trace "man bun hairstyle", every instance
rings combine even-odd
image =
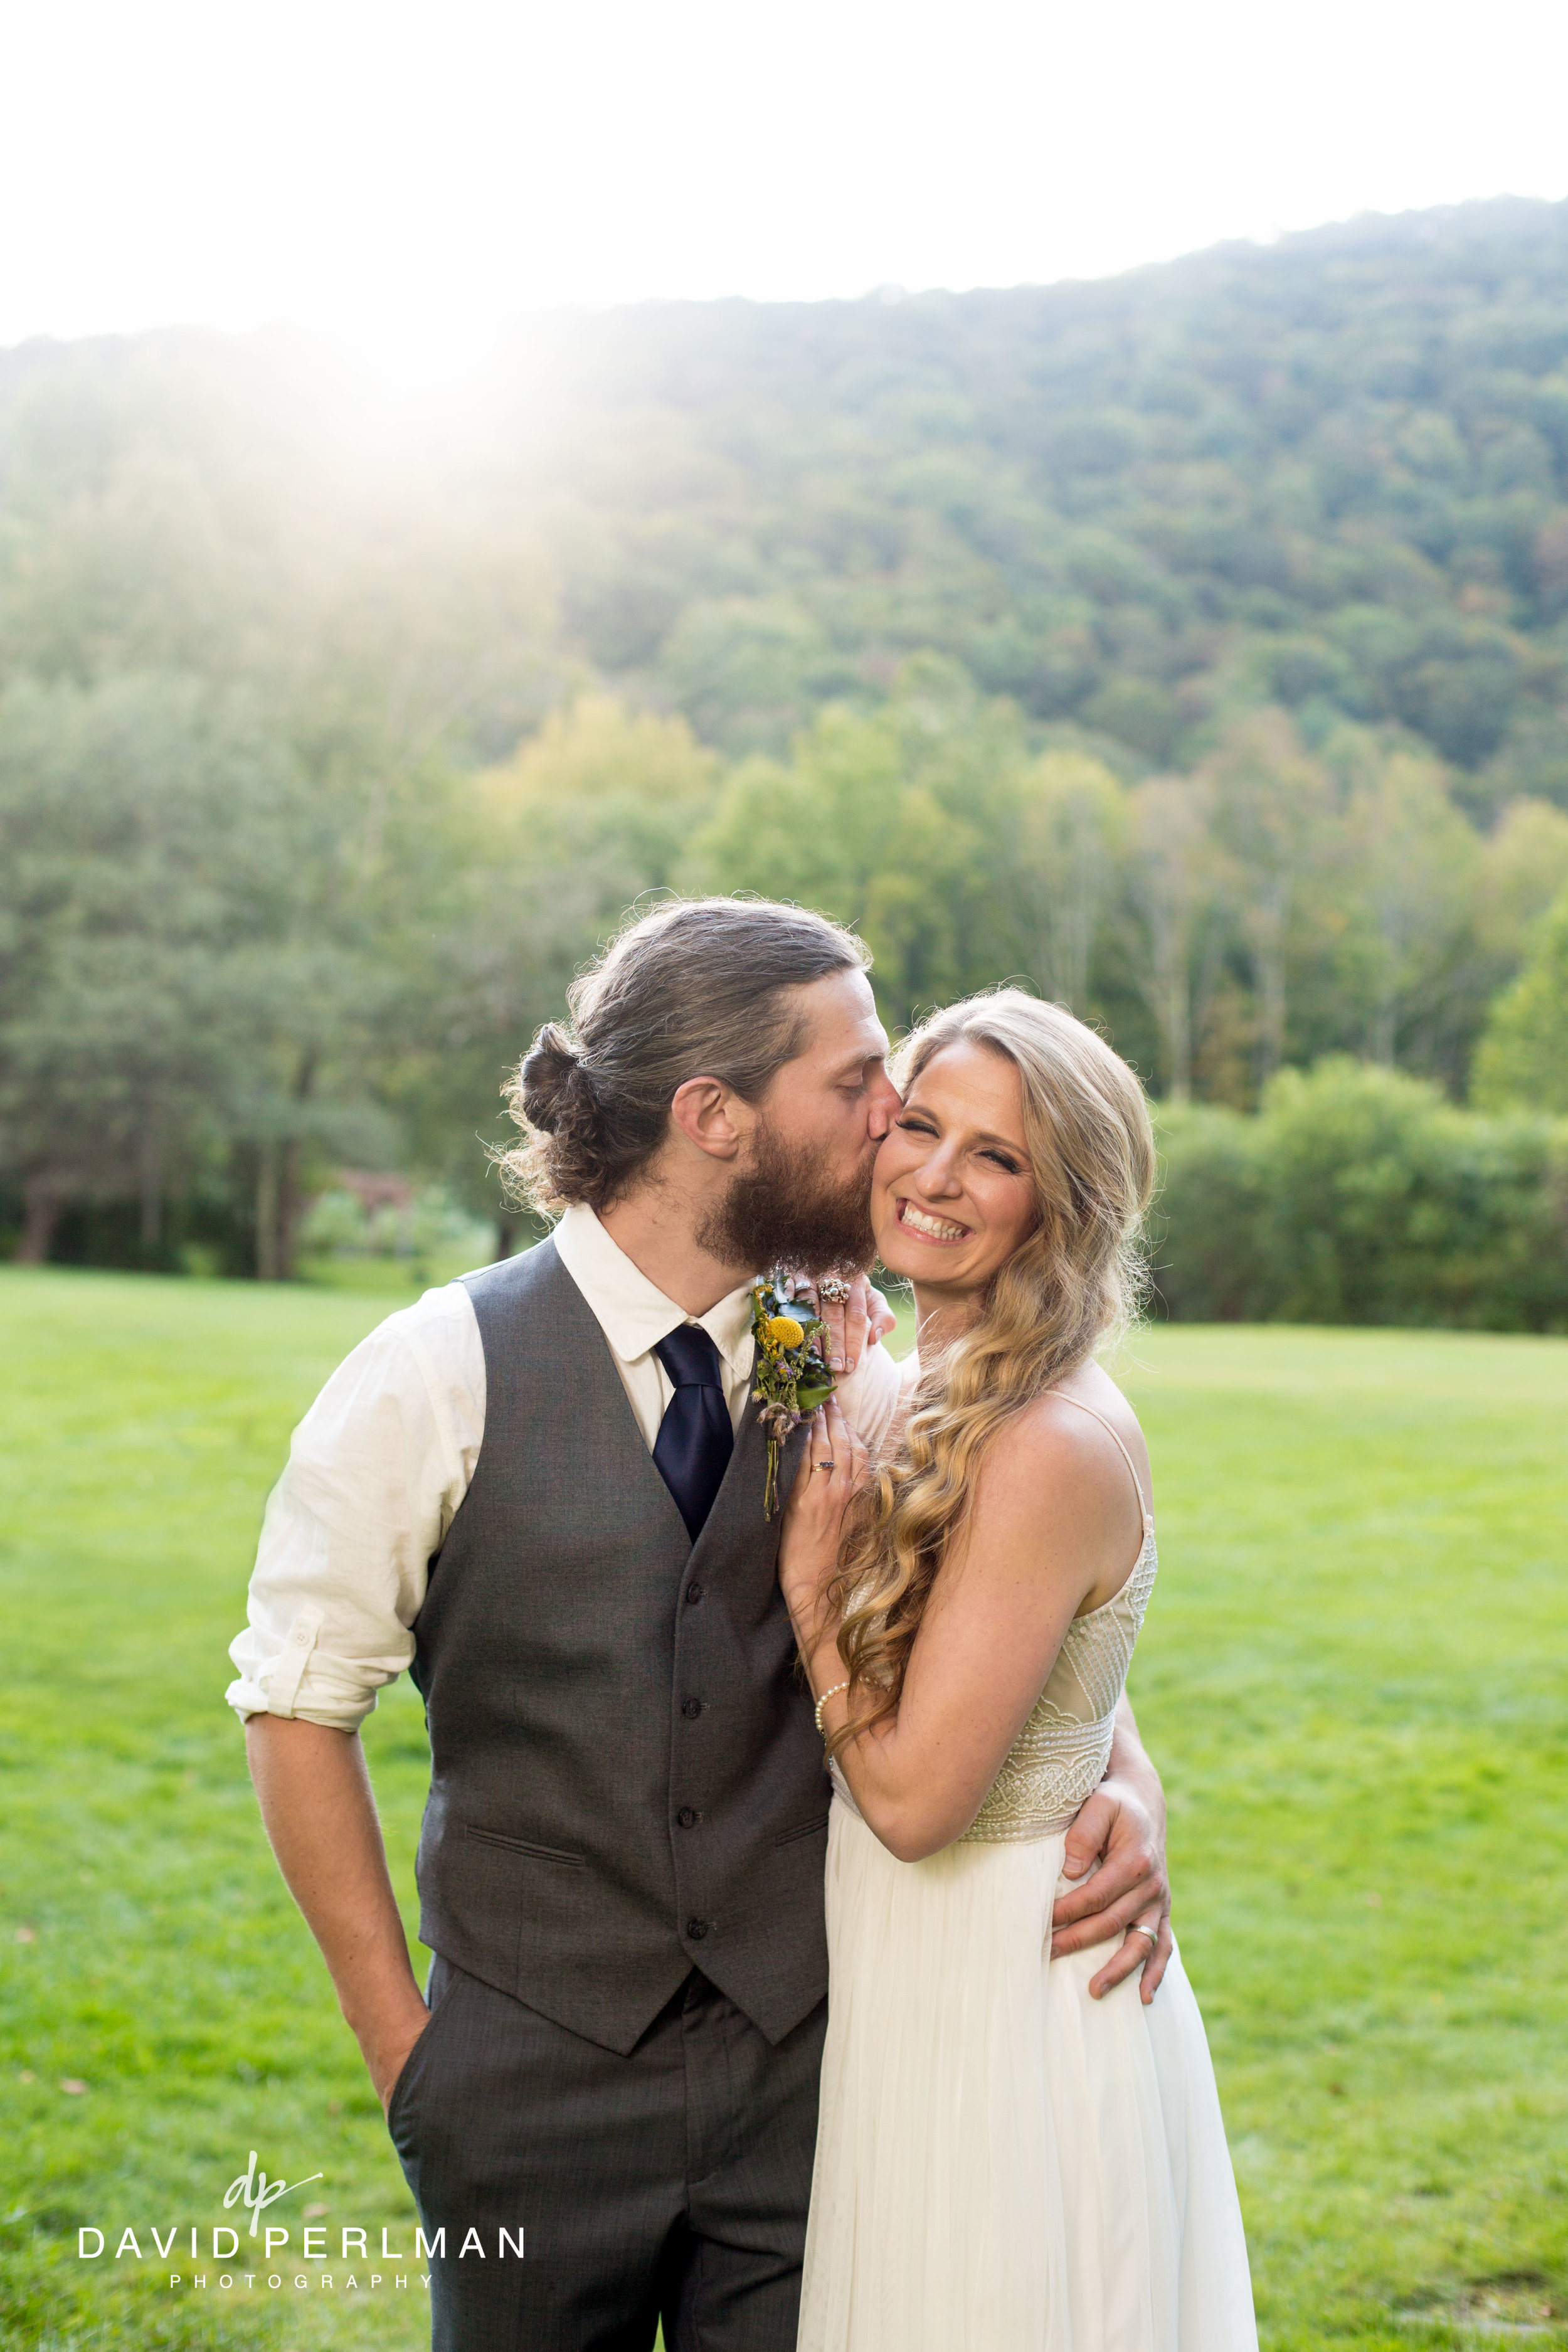
[[[766,900],[717,897],[668,901],[627,921],[602,954],[568,989],[571,1023],[546,1022],[503,1093],[522,1139],[498,1158],[505,1181],[537,1209],[553,1214],[580,1201],[601,1212],[620,1197],[667,1138],[671,1100],[681,1085],[700,1076],[719,1079],[749,1103],[759,1100],[777,1070],[804,1048],[809,1024],[790,992],[835,972],[867,970],[870,952],[852,931],[813,910]]]
[[[578,1055],[564,1027],[550,1021],[542,1026],[519,1069],[517,1083],[522,1108],[530,1126],[542,1132],[555,1133],[570,1118],[574,1097],[580,1102],[589,1090]]]

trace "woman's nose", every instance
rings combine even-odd
[[[962,1189],[957,1171],[955,1155],[947,1151],[939,1151],[925,1162],[919,1172],[920,1189],[930,1197],[947,1197]]]

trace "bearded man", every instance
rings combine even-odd
[[[525,1137],[508,1162],[555,1226],[536,1248],[429,1293],[378,1327],[333,1375],[300,1427],[267,1513],[231,1688],[273,1851],[326,1959],[430,2240],[434,2352],[648,2352],[660,2322],[670,2352],[793,2352],[827,1990],[822,1884],[830,1784],[775,1570],[779,1523],[763,1510],[768,1441],[752,1397],[752,1283],[775,1266],[843,1282],[870,1262],[870,1164],[899,1106],[859,940],[820,916],[784,905],[715,898],[666,904],[629,925],[570,993],[573,1025],[542,1028],[508,1095]],[[433,1768],[419,1849],[420,1937],[435,1953],[423,1995],[411,1969],[357,1729],[381,1686],[407,1667],[424,1696]],[[1063,1912],[1062,1949],[1103,1939],[1164,1891],[1162,1797],[1127,1717],[1102,1790],[1080,1817],[1105,1859]],[[860,1278],[829,1317],[848,1417],[885,1422],[897,1373],[876,1338],[891,1322]],[[781,1490],[794,1478],[804,1430],[784,1447]]]

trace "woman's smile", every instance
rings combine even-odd
[[[949,1244],[968,1238],[972,1228],[921,1210],[907,1197],[898,1197],[896,1206],[897,1221],[904,1229],[937,1244]]]
[[[922,1328],[940,1303],[966,1316],[973,1312],[989,1281],[1026,1236],[1038,1216],[1017,1069],[1009,1059],[979,1044],[955,1043],[933,1055],[919,1074],[879,1151],[873,1181],[872,1216],[880,1258],[889,1273],[911,1279]]]

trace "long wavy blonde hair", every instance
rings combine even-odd
[[[1131,1319],[1144,1279],[1138,1233],[1154,1186],[1156,1150],[1141,1082],[1100,1035],[1063,1008],[1008,987],[955,1003],[921,1024],[900,1050],[898,1075],[905,1091],[940,1052],[959,1045],[981,1046],[1011,1061],[1020,1076],[1024,1124],[1038,1214],[1032,1231],[994,1277],[977,1318],[922,1369],[900,1441],[854,1508],[829,1593],[844,1614],[837,1646],[850,1682],[850,1720],[829,1742],[830,1754],[897,1711],[910,1655],[938,1570],[963,1522],[979,1461],[1011,1421]]]

